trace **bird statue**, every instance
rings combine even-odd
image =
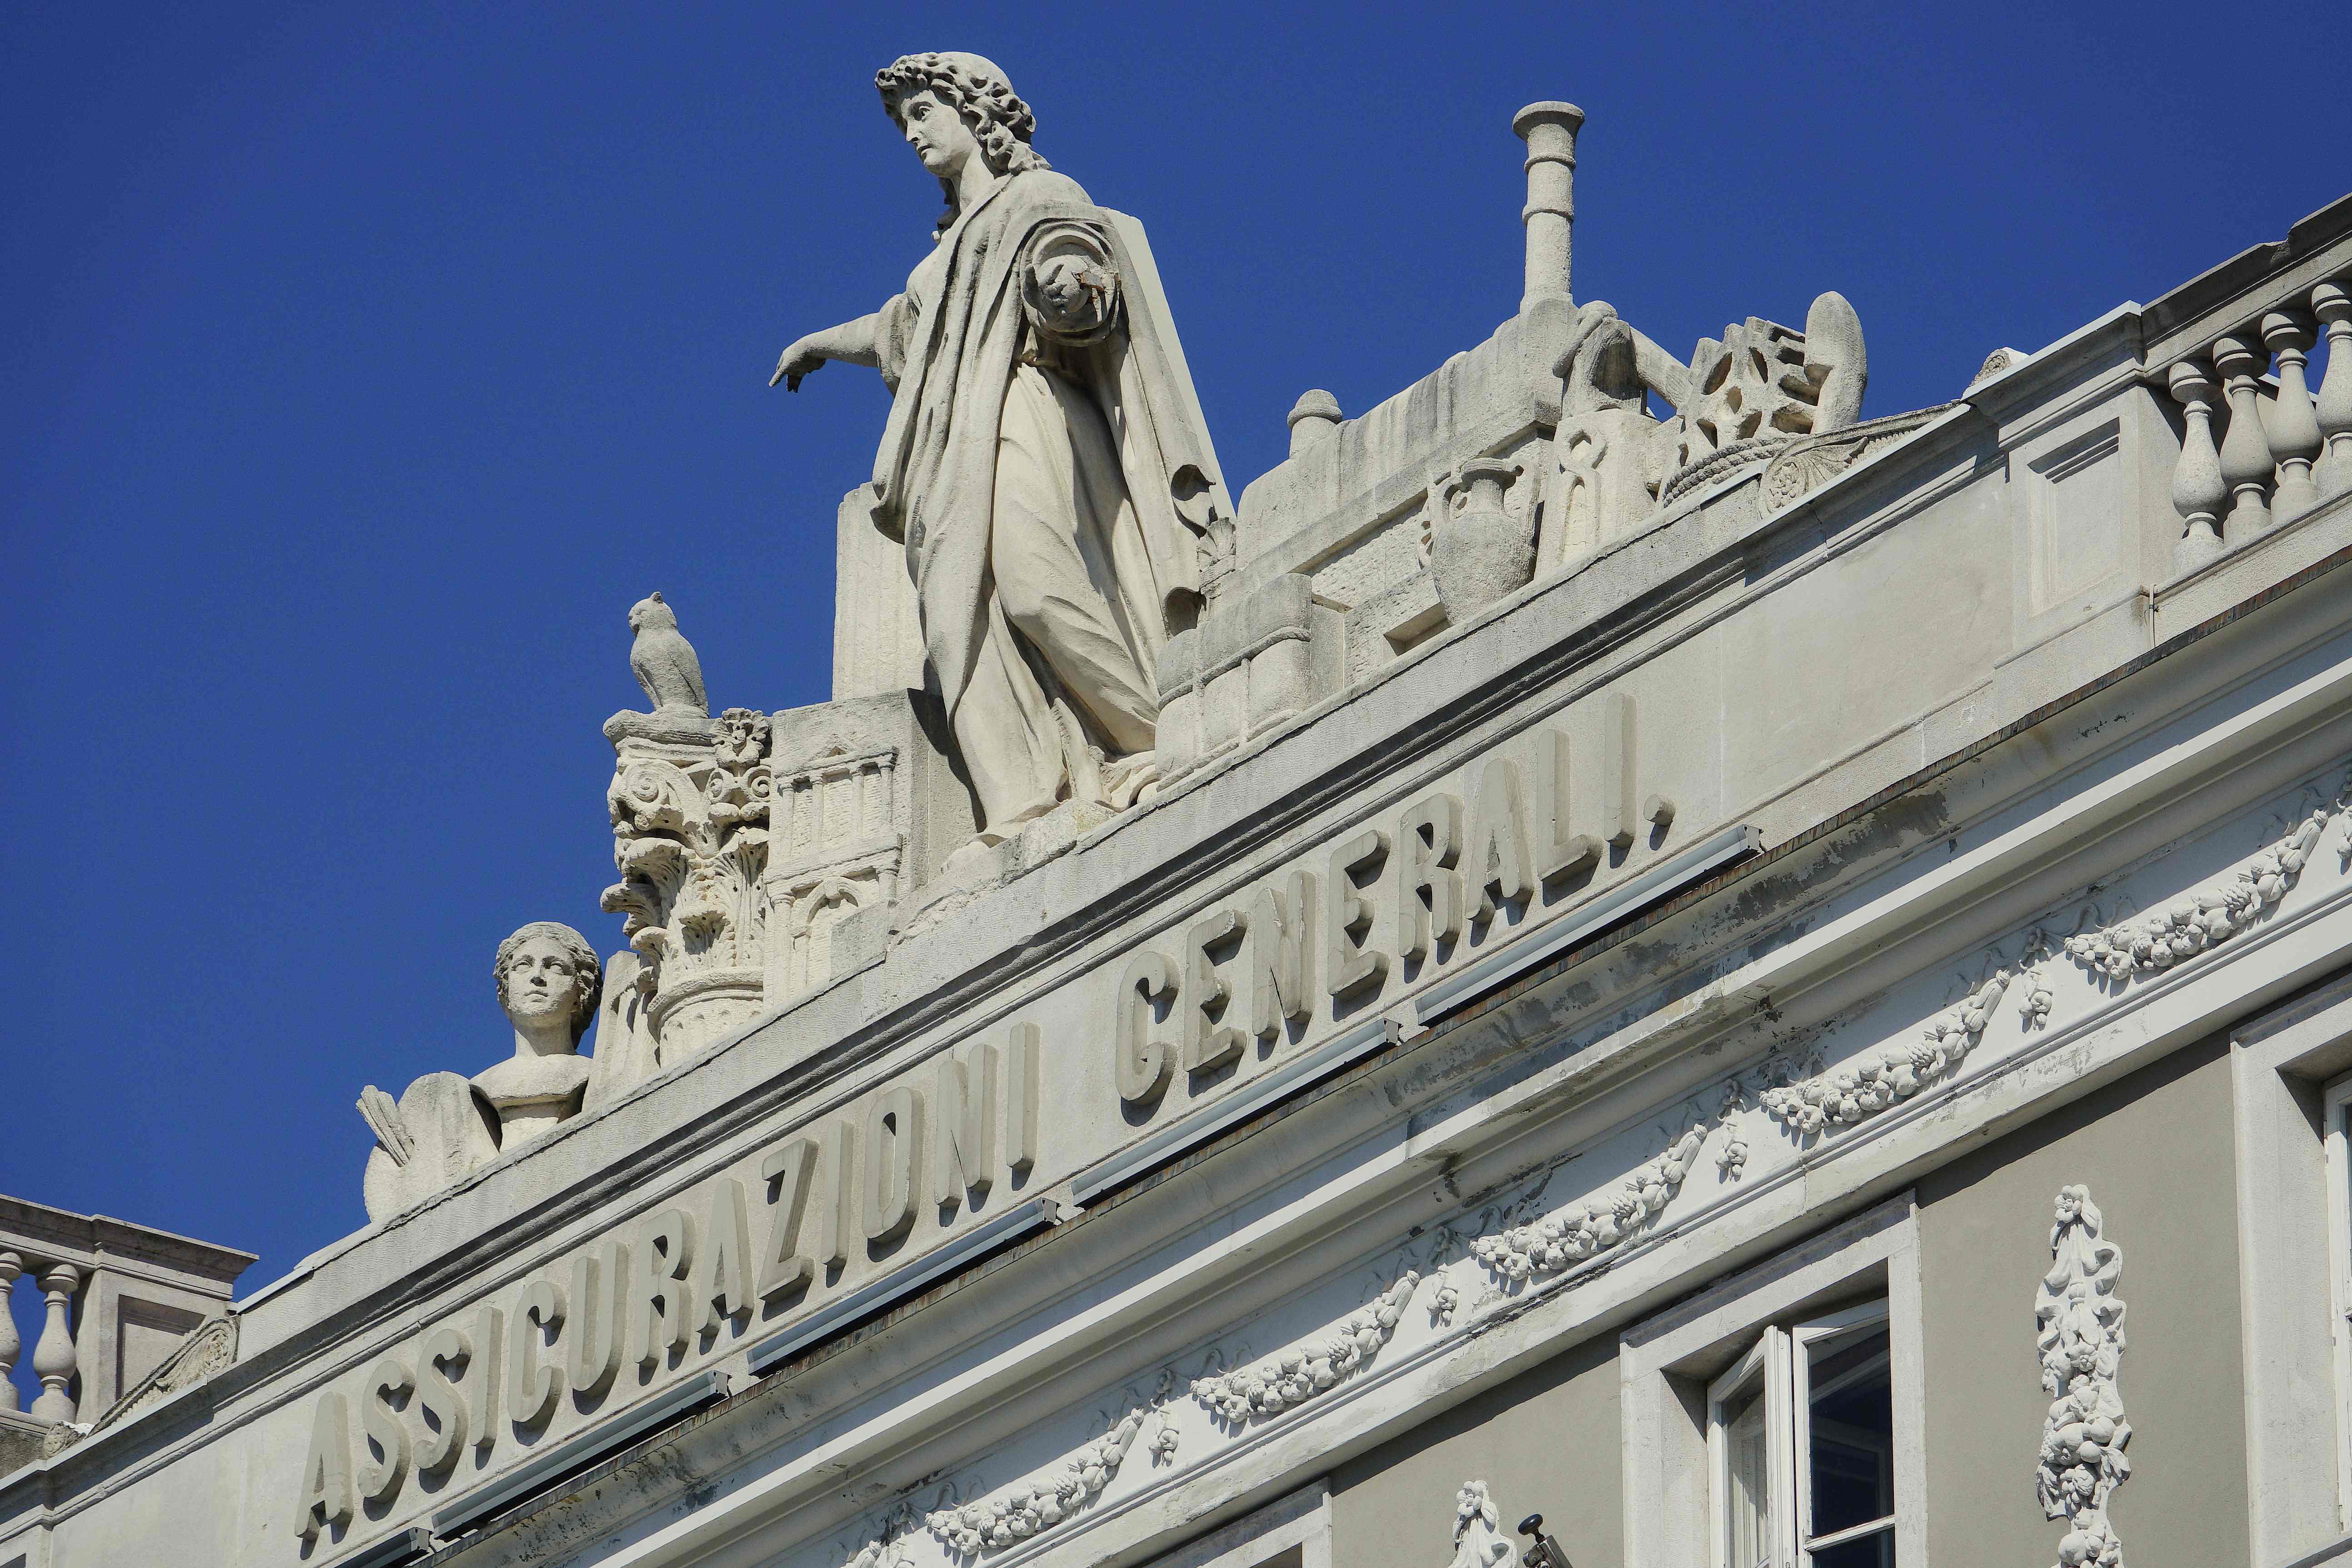
[[[698,658],[691,644],[679,633],[676,614],[657,590],[632,606],[627,622],[635,637],[630,657],[630,668],[656,712],[666,709],[690,709],[697,717],[709,718],[708,699]]]

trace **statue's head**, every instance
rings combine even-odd
[[[989,170],[999,176],[1049,165],[1030,145],[1035,124],[1032,110],[1014,92],[1002,69],[983,57],[961,52],[932,52],[902,57],[877,73],[876,82],[888,113],[903,133],[908,131],[907,104],[926,91],[958,117],[971,132]],[[933,168],[933,174],[944,175],[947,170]]]
[[[600,962],[594,951],[576,930],[559,922],[535,921],[518,929],[499,944],[493,969],[500,1007],[520,1030],[559,1019],[568,1024],[571,1041],[575,1047],[593,1019],[600,996]]]
[[[674,611],[666,604],[660,592],[656,591],[632,606],[627,619],[630,631],[636,632],[650,628],[675,628],[677,623]]]

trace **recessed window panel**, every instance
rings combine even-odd
[[[1894,1425],[1888,1332],[1883,1321],[1864,1330],[1816,1342],[1809,1346],[1811,1539],[1821,1540],[1876,1521],[1893,1521]]]
[[[1748,1390],[1725,1403],[1727,1561],[1737,1568],[1760,1568],[1770,1562],[1772,1535],[1765,1390],[1760,1379]]]

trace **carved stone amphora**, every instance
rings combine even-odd
[[[1430,533],[1430,563],[1441,603],[1450,624],[1459,626],[1532,580],[1537,545],[1533,514],[1515,520],[1505,508],[1505,493],[1523,473],[1522,466],[1495,458],[1467,461],[1443,483]]]

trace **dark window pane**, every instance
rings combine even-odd
[[[1882,1324],[1808,1346],[1810,1396],[1811,1536],[1817,1538],[1891,1516],[1894,1510],[1892,1404],[1887,1331]],[[1850,1559],[1855,1563],[1878,1563],[1875,1555]],[[1831,1564],[1831,1555],[1820,1554],[1816,1564]],[[1834,1559],[1842,1568],[1847,1558]]]
[[[1727,1401],[1723,1415],[1727,1493],[1725,1509],[1727,1559],[1733,1568],[1754,1568],[1769,1561],[1772,1549],[1765,1395],[1761,1381]]]
[[[1885,1530],[1814,1552],[1811,1557],[1813,1568],[1894,1568],[1895,1560],[1893,1530],[1891,1525]]]

